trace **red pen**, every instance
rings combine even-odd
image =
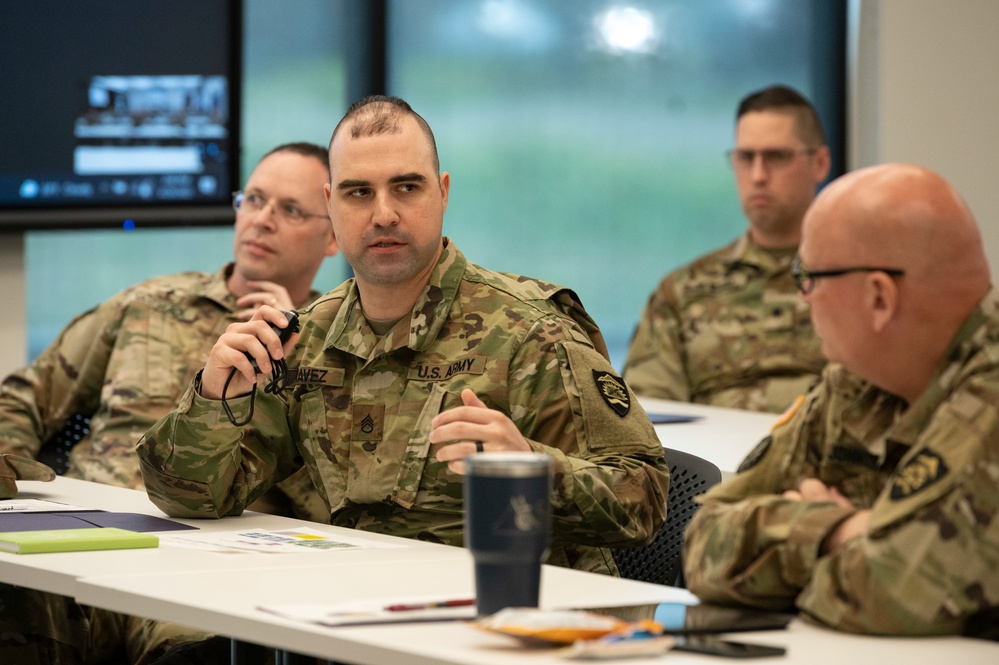
[[[385,607],[385,611],[392,612],[431,609],[439,608],[456,607],[471,606],[475,604],[475,598],[470,599],[458,599],[432,602],[416,604],[396,604]]]

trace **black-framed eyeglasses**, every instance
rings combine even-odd
[[[261,195],[253,192],[248,193],[240,190],[233,193],[232,207],[237,213],[246,212],[257,213],[273,202],[274,215],[283,222],[293,226],[299,226],[309,219],[316,217],[328,218],[327,213],[306,213],[293,202],[276,199],[268,199]]]
[[[761,156],[764,166],[768,169],[780,169],[789,166],[795,157],[801,154],[813,155],[818,151],[814,148],[781,148],[758,150],[736,149],[727,150],[726,154],[734,170],[748,170],[752,168],[756,160],[757,155]]]
[[[814,288],[817,279],[822,278],[835,277],[858,272],[882,272],[894,278],[903,276],[906,271],[896,268],[865,266],[857,266],[837,269],[818,271],[811,271],[806,268],[799,257],[795,257],[791,266],[791,273],[797,288],[802,295],[809,295]]]

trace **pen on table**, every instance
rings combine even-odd
[[[441,608],[471,606],[475,604],[475,598],[470,599],[457,599],[424,603],[412,604],[396,604],[385,607],[385,611],[391,612],[419,610]]]

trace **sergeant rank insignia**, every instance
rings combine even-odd
[[[624,383],[623,379],[604,371],[592,370],[593,376],[597,387],[600,394],[603,399],[613,411],[623,418],[630,411],[630,399],[628,390]]]
[[[949,470],[942,458],[935,452],[923,450],[897,471],[890,495],[893,500],[904,499],[924,489],[945,476]]]

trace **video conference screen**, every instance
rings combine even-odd
[[[128,225],[208,224],[231,222],[231,192],[238,188],[240,39],[242,27],[238,0],[146,0],[138,3],[116,0],[32,0],[28,2],[0,2],[0,49],[3,53],[0,86],[0,229],[69,228]]]

